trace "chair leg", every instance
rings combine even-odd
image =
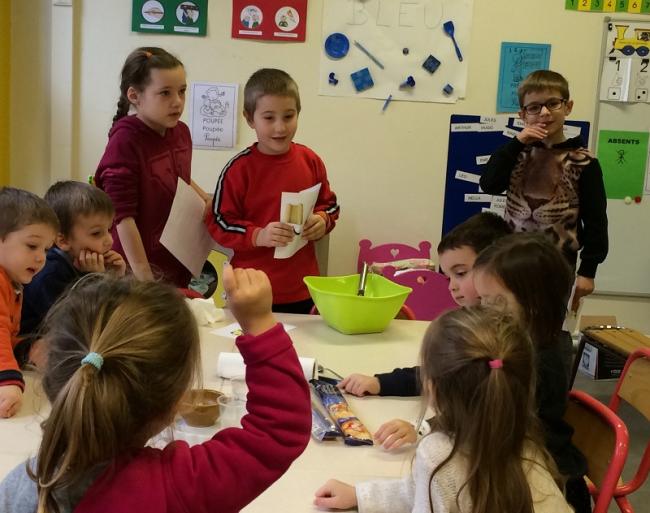
[[[619,508],[622,513],[634,513],[634,510],[632,506],[627,498],[627,496],[618,496],[620,497],[615,497],[615,500]]]

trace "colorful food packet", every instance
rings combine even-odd
[[[350,409],[347,402],[337,387],[329,383],[318,380],[311,380],[310,382],[318,394],[321,402],[332,418],[338,425],[343,434],[345,444],[354,446],[359,445],[373,445],[373,441],[372,436],[366,428]]]
[[[336,423],[331,418],[321,403],[320,398],[313,385],[310,385],[312,414],[312,428],[311,433],[314,439],[319,441],[330,440],[343,436]]]

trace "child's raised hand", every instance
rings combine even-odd
[[[518,133],[516,137],[520,142],[524,144],[528,144],[545,139],[548,134],[544,124],[537,123],[535,124],[526,124],[522,131]]]
[[[4,386],[0,386],[0,417],[5,418],[9,418],[13,416],[17,413],[21,406],[23,393],[20,387],[13,385],[6,385]]]
[[[270,222],[266,227],[258,231],[255,242],[256,246],[271,247],[283,247],[293,240],[295,234],[292,226],[286,223],[278,222]]]
[[[315,493],[314,505],[322,508],[341,509],[350,509],[358,505],[356,494],[355,487],[334,479],[330,479],[321,487]]]
[[[408,443],[415,443],[417,439],[417,434],[412,424],[400,419],[394,419],[383,424],[374,435],[375,440],[379,442],[385,450],[392,450],[397,449]]]
[[[224,265],[223,280],[224,289],[226,293],[228,306],[246,334],[258,335],[275,326],[276,322],[271,310],[272,304],[272,291],[268,277],[262,270],[234,268],[229,264]]]
[[[357,396],[372,395],[377,395],[380,391],[380,383],[377,377],[360,374],[353,374],[340,381],[337,385],[338,388],[346,392]]]
[[[105,267],[109,270],[113,272],[115,276],[120,277],[124,277],[126,270],[126,264],[122,256],[117,252],[113,250],[110,250],[103,255]]]
[[[313,240],[318,240],[324,236],[326,232],[326,224],[325,220],[322,216],[315,214],[311,214],[307,219],[303,226],[302,237],[304,239],[312,241]]]
[[[76,268],[85,273],[98,272],[105,272],[104,258],[103,255],[89,250],[81,250],[77,258],[75,259],[74,264]]]

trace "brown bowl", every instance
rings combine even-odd
[[[206,427],[214,425],[219,417],[219,409],[218,398],[223,395],[221,392],[209,389],[195,389],[187,392],[183,398],[178,412],[188,425],[194,427]]]

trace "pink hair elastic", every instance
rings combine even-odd
[[[503,360],[501,359],[493,359],[488,362],[491,369],[499,369],[503,367]]]

